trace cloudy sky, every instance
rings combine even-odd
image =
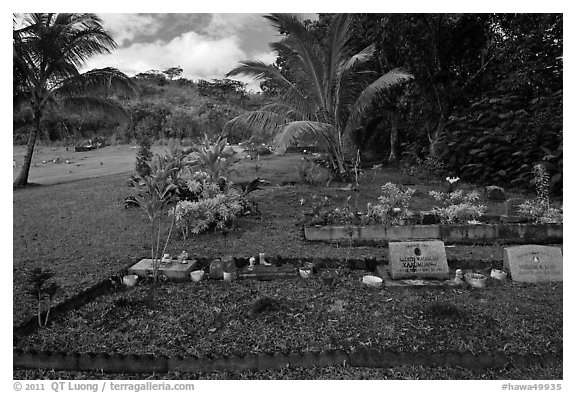
[[[105,27],[116,40],[118,47],[114,53],[91,58],[85,69],[110,66],[115,67],[131,76],[151,69],[162,70],[176,65],[184,68],[183,76],[192,80],[203,79],[221,78],[242,60],[255,59],[271,63],[275,61],[275,56],[270,50],[267,43],[281,39],[278,34],[260,14],[227,14],[223,13],[207,14],[174,13],[170,14],[125,14],[104,13],[98,14],[102,19]],[[307,19],[317,19],[316,14],[300,14]],[[250,83],[249,88],[257,89],[257,83]]]

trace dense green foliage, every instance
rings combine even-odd
[[[467,180],[488,184],[528,186],[533,166],[541,161],[551,174],[551,191],[556,194],[562,190],[562,67],[563,34],[561,14],[353,14],[351,46],[358,51],[370,43],[376,46],[374,60],[366,64],[379,74],[401,66],[414,76],[414,81],[402,89],[392,89],[376,106],[356,136],[356,142],[365,156],[387,158],[392,161],[403,156],[414,160],[432,157],[440,159],[449,171]],[[320,14],[319,20],[309,25],[323,42],[328,39],[329,25],[335,14]],[[275,65],[285,75],[290,75],[285,66],[287,58],[280,56]],[[272,96],[277,89],[267,84],[263,89]]]

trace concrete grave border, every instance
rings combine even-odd
[[[446,244],[490,244],[494,243],[525,244],[549,244],[562,243],[563,237],[563,224],[494,224],[482,225],[416,225],[394,226],[375,225],[365,226],[304,226],[305,239],[311,241],[336,242],[351,242],[355,244],[386,244],[391,241],[413,241],[429,239],[443,240]]]
[[[187,372],[236,371],[276,369],[288,367],[300,367],[304,368],[346,365],[353,367],[387,368],[410,365],[428,367],[461,367],[469,369],[501,368],[511,364],[520,368],[525,368],[531,365],[553,363],[562,359],[563,352],[552,352],[541,355],[531,354],[506,354],[501,352],[493,354],[473,354],[469,352],[425,353],[410,353],[364,349],[349,351],[335,350],[316,352],[284,353],[268,353],[253,355],[224,357],[220,358],[171,357],[148,355],[110,355],[103,353],[75,353],[40,351],[25,351],[13,349],[13,368],[82,371],[99,371],[107,373],[150,373]]]

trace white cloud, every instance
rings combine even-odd
[[[215,37],[224,37],[230,34],[236,33],[239,31],[252,28],[262,22],[262,18],[260,14],[249,14],[241,13],[237,14],[223,13],[214,13],[208,25],[203,28],[202,32]]]
[[[150,15],[138,14],[103,13],[99,15],[103,22],[104,27],[108,30],[117,43],[121,46],[128,41],[132,41],[134,38],[144,34],[149,35],[154,35],[161,27],[161,23]]]
[[[162,70],[172,66],[179,66],[183,68],[183,76],[190,79],[201,79],[220,78],[237,64],[239,60],[245,59],[246,55],[240,48],[238,40],[235,36],[229,36],[225,38],[216,39],[200,35],[194,32],[187,32],[166,43],[160,40],[149,43],[135,43],[129,46],[117,49],[113,54],[96,57],[87,63],[86,69],[97,68],[109,66],[115,67],[128,74],[133,75],[153,69]]]

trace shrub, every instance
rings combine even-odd
[[[151,172],[150,163],[153,155],[151,149],[152,144],[151,139],[147,136],[143,136],[139,138],[139,146],[136,158],[135,170],[139,176],[149,176]]]
[[[322,173],[319,165],[312,161],[303,158],[303,162],[297,167],[300,180],[303,184],[315,185],[321,181]]]
[[[415,191],[414,189],[409,188],[404,191],[400,190],[397,186],[390,182],[382,186],[382,194],[378,199],[379,204],[368,204],[366,219],[369,222],[374,222],[389,225],[397,225],[402,223],[402,221],[409,220],[413,217],[413,213],[408,209],[410,201]]]
[[[242,211],[241,197],[235,189],[228,183],[223,186],[210,180],[207,175],[200,173],[196,179],[187,182],[188,188],[192,194],[198,195],[197,201],[179,201],[176,205],[175,211],[168,214],[174,214],[176,226],[180,229],[184,238],[188,238],[191,234],[196,235],[211,228],[218,230],[222,230],[230,223],[235,220]]]
[[[441,207],[435,206],[432,210],[433,213],[439,216],[442,223],[450,224],[455,223],[465,223],[475,221],[482,216],[483,216],[486,210],[486,206],[475,204],[479,199],[479,195],[475,190],[466,194],[461,190],[457,190],[449,193],[445,193],[434,191],[430,191],[430,195],[437,201],[441,203]]]
[[[519,211],[537,223],[563,223],[563,214],[562,209],[556,209],[550,205],[549,194],[549,176],[545,167],[541,164],[535,165],[533,170],[534,178],[532,182],[536,187],[537,193],[536,199],[526,201],[519,206]]]

